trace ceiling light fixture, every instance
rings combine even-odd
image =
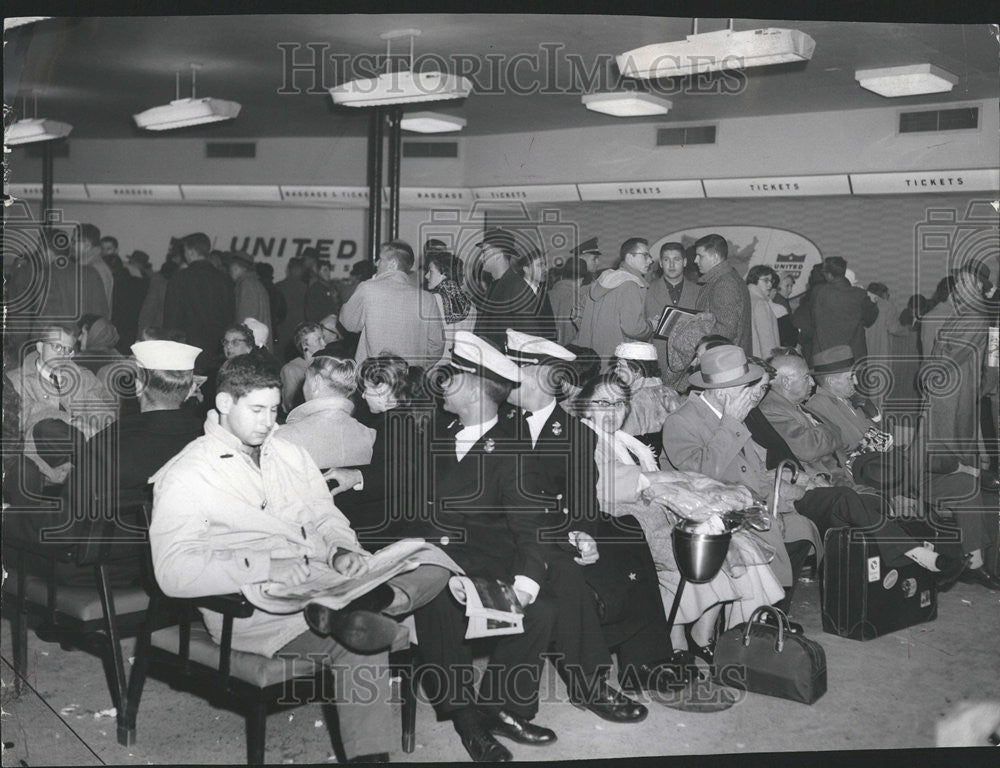
[[[623,76],[644,79],[671,78],[707,72],[738,69],[810,60],[815,48],[815,40],[799,30],[767,28],[735,32],[733,28],[733,19],[729,19],[728,28],[720,31],[697,34],[697,19],[693,19],[693,32],[685,40],[649,45],[628,51],[616,57],[619,69]]]
[[[133,116],[137,126],[145,130],[158,131],[169,130],[224,121],[237,117],[242,107],[238,102],[215,99],[208,97],[196,98],[196,72],[201,66],[191,63],[191,97],[180,99],[180,74],[175,72],[176,90],[176,99],[165,105],[151,108]]]
[[[73,128],[71,124],[44,118],[37,118],[37,94],[34,94],[34,116],[30,118],[23,118],[12,123],[4,130],[4,143],[9,146],[13,146],[54,140],[63,138],[69,135]],[[27,114],[26,98],[22,98],[22,113]]]
[[[466,123],[465,118],[435,112],[426,111],[420,112],[404,113],[401,120],[401,130],[421,133],[442,133],[458,131],[465,127]]]
[[[5,130],[4,137],[5,144],[12,146],[58,139],[66,137],[72,131],[73,125],[53,120],[33,118],[19,120],[13,123]]]
[[[472,85],[467,78],[440,72],[413,72],[414,49],[413,38],[421,33],[417,28],[383,33],[380,37],[386,41],[386,72],[373,78],[356,79],[329,89],[335,104],[356,108],[459,99],[467,97],[471,93]],[[409,70],[391,72],[391,40],[408,36],[410,43]]]
[[[672,106],[672,101],[646,93],[623,91],[586,94],[582,97],[582,102],[589,110],[617,117],[633,117],[659,115],[667,114]]]
[[[855,71],[855,78],[862,87],[879,95],[890,98],[948,92],[958,83],[959,79],[956,75],[928,63],[922,64],[860,70]]]

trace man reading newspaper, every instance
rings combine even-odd
[[[342,580],[364,578],[372,556],[360,546],[352,528],[335,506],[320,471],[305,450],[272,435],[281,394],[278,369],[258,355],[241,355],[228,360],[218,372],[216,408],[208,413],[204,435],[191,442],[153,476],[154,498],[150,537],[155,576],[164,593],[174,597],[191,598],[237,592],[250,585],[299,587],[311,578],[313,569],[328,569]],[[345,701],[372,700],[371,684],[379,693],[369,707],[355,703],[337,708],[344,748],[349,759],[386,759],[393,732],[389,698],[388,650],[398,638],[405,641],[406,630],[384,614],[412,610],[442,591],[451,572],[437,565],[423,565],[411,573],[431,568],[436,577],[410,581],[420,587],[408,593],[388,581],[337,611],[321,611],[332,637],[310,630],[301,610],[277,615],[261,611],[233,622],[232,649],[271,657],[278,653],[305,658],[320,656],[340,673]],[[216,643],[221,635],[222,616],[203,610],[205,625]],[[362,664],[379,672],[364,680],[351,669]]]

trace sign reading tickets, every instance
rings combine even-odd
[[[782,279],[790,278],[795,281],[790,296],[798,296],[805,291],[809,273],[814,265],[821,263],[822,257],[816,245],[806,237],[791,231],[767,227],[720,225],[674,231],[651,242],[650,251],[655,257],[659,257],[660,247],[666,242],[680,242],[690,260],[694,258],[694,244],[699,238],[708,234],[715,233],[725,237],[729,248],[728,261],[743,277],[752,266],[765,265],[774,269]]]
[[[625,200],[638,199],[679,199],[704,198],[705,194],[700,180],[677,180],[593,183],[578,184],[580,198],[585,201]]]
[[[848,175],[838,175],[769,177],[761,177],[730,179],[703,179],[706,196],[710,198],[753,197],[819,196],[828,195],[847,195],[851,193]]]
[[[472,192],[476,200],[499,202],[540,203],[545,202],[575,202],[581,200],[575,184],[553,184],[545,185],[511,186],[473,188]]]
[[[959,170],[850,174],[850,180],[854,194],[903,194],[984,191],[996,194],[1000,187],[1000,169],[972,169]]]

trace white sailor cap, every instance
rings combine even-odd
[[[644,342],[624,342],[617,345],[614,354],[615,358],[644,361],[655,361],[658,359],[656,349],[652,344]]]
[[[131,349],[139,366],[145,369],[186,371],[194,369],[196,357],[202,352],[200,348],[182,343],[165,340],[152,340],[138,342],[132,345]]]
[[[455,332],[450,361],[443,367],[454,373],[467,373],[507,383],[519,383],[521,379],[520,370],[514,363],[490,343],[468,331],[460,330]]]
[[[576,359],[576,355],[561,345],[544,338],[528,334],[512,329],[507,329],[506,352],[507,357],[520,365],[536,365],[557,364],[571,362]]]
[[[267,325],[260,321],[254,318],[248,317],[243,320],[243,324],[247,326],[251,331],[253,335],[256,347],[262,347],[266,345],[270,335],[270,331]]]

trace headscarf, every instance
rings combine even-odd
[[[454,280],[445,279],[429,291],[441,297],[443,307],[445,324],[455,324],[465,319],[469,314],[471,307],[471,302]]]

